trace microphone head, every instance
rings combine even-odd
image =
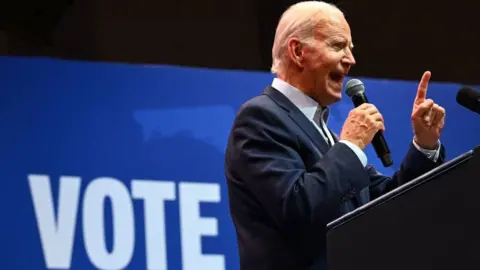
[[[457,92],[456,99],[457,103],[468,109],[472,111],[480,114],[480,92],[473,89],[469,87],[463,87]]]
[[[351,97],[357,94],[363,94],[365,91],[365,87],[362,81],[361,81],[357,79],[350,79],[346,84],[345,91],[348,96]]]

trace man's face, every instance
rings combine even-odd
[[[314,46],[307,46],[304,50],[304,61],[303,72],[305,77],[309,82],[309,95],[314,97],[321,105],[327,106],[341,99],[344,79],[351,67],[355,62],[352,52],[352,40],[349,26],[343,16],[337,15],[331,17],[330,23],[321,28],[317,29],[316,41]]]

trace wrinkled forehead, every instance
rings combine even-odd
[[[336,14],[332,14],[324,17],[321,21],[317,27],[315,34],[319,37],[323,39],[334,38],[341,38],[345,39],[350,42],[352,40],[350,27],[343,15]]]

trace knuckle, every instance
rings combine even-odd
[[[366,117],[366,122],[369,124],[374,124],[375,121],[371,118],[373,117]]]
[[[442,106],[438,105],[437,104],[438,108],[438,111],[442,113],[445,113],[445,110]]]
[[[364,103],[363,105],[365,106],[362,108],[366,109],[370,109],[373,105],[369,103]]]

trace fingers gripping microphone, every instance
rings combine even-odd
[[[345,89],[346,94],[351,98],[353,103],[355,107],[357,107],[364,103],[368,103],[368,100],[365,94],[365,86],[360,80],[356,79],[352,79],[347,82]],[[391,157],[389,148],[383,135],[382,131],[380,129],[375,135],[372,141],[372,144],[375,150],[377,155],[380,159],[384,167],[388,167],[392,165],[393,161]]]

